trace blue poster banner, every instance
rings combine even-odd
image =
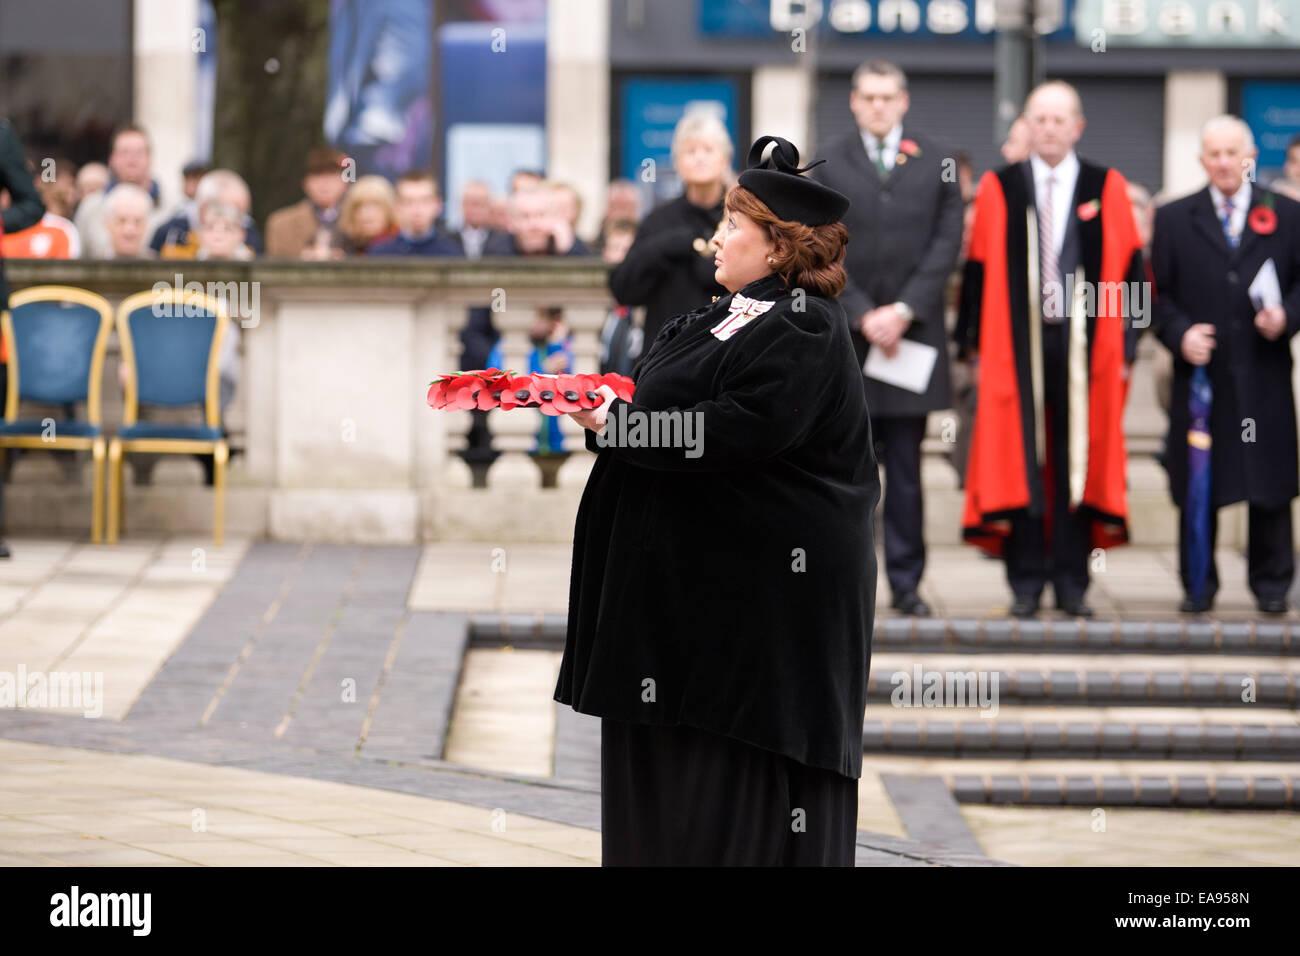
[[[730,133],[734,149],[738,141],[737,116],[738,89],[736,81],[726,78],[704,77],[675,77],[670,79],[646,76],[625,78],[621,91],[621,106],[623,138],[620,156],[620,175],[642,185],[645,197],[655,204],[674,198],[681,193],[681,185],[673,170],[671,158],[671,141],[676,124],[688,110],[700,109],[714,111]]]
[[[1300,82],[1292,81],[1281,82],[1243,81],[1242,86],[1242,117],[1252,130],[1259,152],[1257,168],[1266,180],[1271,172],[1280,171],[1285,161],[1286,146],[1291,139],[1300,133]]]

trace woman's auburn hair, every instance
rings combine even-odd
[[[772,269],[785,277],[790,288],[801,288],[812,294],[828,298],[838,296],[848,281],[842,262],[850,234],[842,222],[813,226],[781,219],[748,188],[735,184],[727,193],[725,207],[727,212],[740,212],[765,229],[774,244]]]

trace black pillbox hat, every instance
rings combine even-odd
[[[747,168],[738,178],[738,184],[751,191],[777,216],[783,220],[814,226],[829,224],[840,220],[851,204],[848,197],[802,174],[827,160],[823,159],[802,168],[798,167],[799,153],[792,143],[779,137],[768,135],[756,139],[748,155]],[[769,142],[775,144],[766,160],[762,156]]]

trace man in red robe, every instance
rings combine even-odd
[[[1005,560],[1015,617],[1035,615],[1046,583],[1051,580],[1057,607],[1073,617],[1092,615],[1085,601],[1091,551],[1128,541],[1123,425],[1126,363],[1135,353],[1137,335],[1150,322],[1150,285],[1145,281],[1140,240],[1122,174],[1079,158],[1073,150],[1085,125],[1078,93],[1068,84],[1054,80],[1036,87],[1026,102],[1025,117],[1032,138],[1030,159],[986,173],[979,185],[956,336],[963,356],[977,359],[979,391],[967,472],[963,538]]]

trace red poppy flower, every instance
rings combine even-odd
[[[430,383],[426,396],[426,401],[429,406],[436,409],[441,409],[445,404],[446,378],[439,378]]]
[[[1273,209],[1267,206],[1256,206],[1249,211],[1247,222],[1251,229],[1259,235],[1267,235],[1273,233],[1277,226],[1277,218]]]
[[[901,139],[898,146],[899,151],[910,156],[918,156],[920,151],[918,145],[914,140],[908,139]]]
[[[533,397],[530,390],[532,382],[530,376],[505,377],[497,383],[497,392],[499,396],[498,407],[504,410],[525,406],[532,401]]]
[[[634,392],[634,383],[629,377],[613,373],[608,373],[603,376],[603,384],[609,385],[615,392],[618,398],[630,402]]]
[[[592,409],[603,403],[603,397],[597,393],[603,383],[600,374],[580,374],[572,376],[576,380],[578,396],[578,404],[584,409]]]
[[[1080,220],[1085,221],[1089,221],[1096,217],[1100,210],[1100,203],[1096,199],[1080,205],[1077,210],[1077,214]]]
[[[556,394],[551,404],[559,413],[566,414],[580,410],[584,407],[581,400],[580,382],[577,376],[570,374],[559,374],[556,379]]]
[[[534,382],[533,393],[537,398],[539,405],[539,409],[544,415],[557,416],[564,413],[555,404],[555,399],[559,395],[558,376],[541,373],[534,373],[532,377]],[[560,404],[564,404],[563,397]]]
[[[477,393],[482,388],[482,381],[477,376],[460,374],[448,378],[445,382],[445,403],[442,407],[457,410],[476,408],[478,404]]]

